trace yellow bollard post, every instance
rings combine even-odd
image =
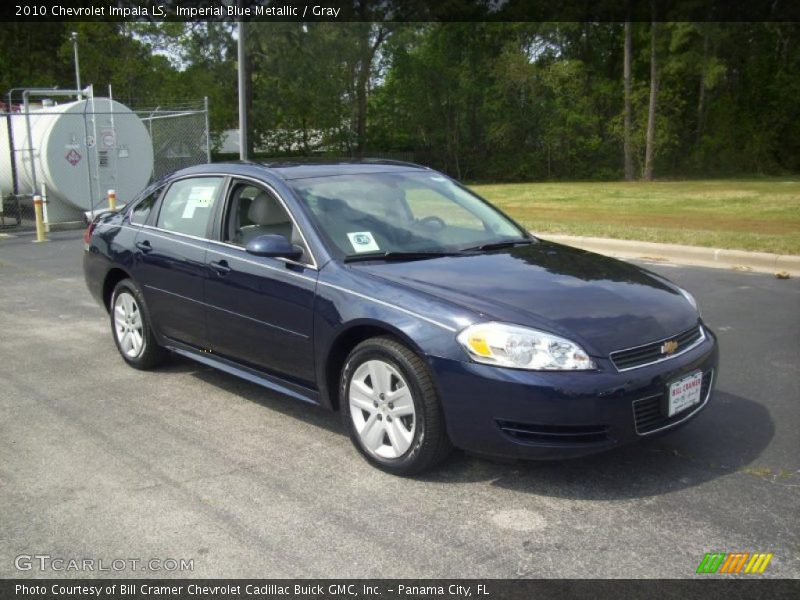
[[[39,195],[34,195],[33,200],[35,216],[36,236],[35,242],[46,242],[43,214],[43,198]]]
[[[110,210],[115,211],[116,209],[116,193],[114,189],[109,189],[107,193],[108,206]]]

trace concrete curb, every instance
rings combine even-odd
[[[786,272],[795,277],[800,276],[800,256],[701,247],[603,238],[573,236],[543,233],[540,237],[559,243],[614,257],[670,262],[679,264],[768,273]]]

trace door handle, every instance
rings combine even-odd
[[[232,271],[232,269],[226,260],[219,261],[212,261],[209,263],[210,267],[214,270],[220,275],[224,275]]]
[[[150,242],[146,240],[143,241],[135,243],[136,248],[143,252],[144,253],[148,253],[152,251],[152,248]]]

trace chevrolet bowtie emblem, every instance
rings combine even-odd
[[[670,340],[661,345],[661,353],[665,355],[670,355],[674,353],[678,348],[678,342],[674,340]]]

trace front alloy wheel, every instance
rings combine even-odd
[[[349,355],[342,370],[340,392],[342,418],[357,449],[374,465],[390,473],[401,475],[415,474],[438,463],[449,454],[451,447],[446,431],[442,409],[429,370],[421,357],[395,339],[387,337],[375,337],[362,342]]]
[[[350,411],[354,426],[365,448],[379,458],[397,459],[407,452],[414,438],[416,424],[414,402],[407,383],[401,374],[388,362],[376,359],[363,362],[354,373],[350,382],[349,397]]]

